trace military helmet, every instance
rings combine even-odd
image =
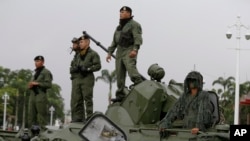
[[[186,77],[184,81],[184,88],[187,93],[188,90],[189,92],[191,88],[198,88],[199,91],[201,91],[203,87],[203,77],[199,72],[195,71],[191,71]]]

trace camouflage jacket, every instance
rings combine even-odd
[[[141,25],[137,22],[135,20],[131,19],[126,23],[122,29],[118,29],[120,28],[120,24],[119,27],[118,25],[115,31],[113,36],[113,40],[109,48],[108,49],[109,54],[112,54],[115,50],[116,48],[121,49],[125,49],[129,48],[130,49],[134,49],[138,50],[139,49],[141,44],[142,44],[142,30]]]
[[[39,73],[40,74],[36,76],[36,73],[33,77],[33,81],[35,81],[39,83],[39,85],[32,88],[33,91],[31,91],[37,93],[34,91],[40,92],[38,93],[42,92],[46,93],[46,90],[52,87],[52,83],[53,77],[52,73],[47,69],[44,66],[43,68],[39,68],[41,69]],[[35,70],[38,71],[38,69]]]
[[[80,52],[75,55],[74,58],[71,63],[70,71],[72,79],[76,77],[83,77],[88,74],[92,73],[101,69],[101,63],[99,54],[93,50],[89,47],[87,51],[84,55],[80,55],[82,54]],[[78,68],[82,66],[83,66],[89,71],[82,73]],[[73,69],[77,69],[77,71],[72,71]]]
[[[75,70],[79,68],[77,68],[78,66],[78,64],[79,60],[78,62],[77,57],[79,53],[78,51],[76,52],[75,53],[75,54],[71,62],[70,67],[70,71],[71,77],[74,76],[75,73],[77,73],[77,70]]]
[[[212,125],[212,106],[209,99],[209,93],[205,91],[200,91],[195,97],[190,100],[187,100],[192,96],[189,94],[183,94],[173,106],[169,111],[164,118],[160,123],[160,128],[171,128],[171,125],[174,120],[179,119],[184,120],[184,124],[183,127],[186,128],[193,128],[197,127],[198,128],[202,131],[204,131]]]

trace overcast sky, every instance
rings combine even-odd
[[[107,47],[111,44],[113,33],[119,21],[119,9],[124,5],[132,7],[134,19],[141,24],[143,31],[143,44],[139,50],[138,63],[138,69],[141,74],[147,78],[149,78],[147,74],[148,67],[153,63],[157,63],[165,69],[166,74],[163,80],[168,83],[171,78],[179,82],[183,81],[188,72],[194,69],[202,73],[205,80],[205,89],[212,89],[212,82],[221,76],[226,78],[230,76],[235,76],[236,72],[236,53],[235,49],[237,46],[236,31],[235,27],[231,28],[232,37],[229,41],[225,35],[228,29],[228,25],[236,24],[237,16],[240,15],[242,24],[247,26],[250,25],[250,0],[138,0],[134,1],[130,0],[0,0],[0,66],[14,70],[25,69],[35,69],[33,58],[37,55],[43,55],[45,58],[45,65],[53,74],[54,78],[54,82],[60,85],[62,89],[61,93],[65,100],[65,108],[70,109],[71,82],[69,72],[70,63],[74,54],[70,54],[71,38],[82,36],[82,31],[86,31],[104,46]],[[241,28],[241,38],[240,65],[240,82],[250,81],[250,67],[249,63],[250,55],[250,41],[245,40],[246,29]],[[107,106],[108,84],[98,80],[95,85],[94,92],[94,110],[105,112]],[[97,46],[92,42],[91,47],[99,53],[102,63],[102,69],[114,70],[115,61],[113,59],[109,64],[105,60],[107,53]],[[95,73],[95,77],[101,75],[100,71]],[[128,78],[127,85],[132,84]],[[113,92],[116,88],[116,83],[114,83]]]

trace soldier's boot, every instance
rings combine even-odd
[[[32,125],[31,129],[30,130],[32,134],[31,138],[32,137],[34,137],[39,135],[41,130],[41,127],[38,125]]]
[[[132,89],[137,85],[143,82],[145,80],[141,78],[143,77],[135,77],[131,79],[134,83],[135,84],[131,84],[129,87],[130,91]]]
[[[125,98],[118,97],[117,98],[113,98],[112,97],[111,102],[115,103],[118,102],[123,102],[121,101]]]
[[[114,103],[119,102],[123,102],[121,101],[125,98],[126,94],[125,92],[124,94],[124,88],[121,88],[117,90],[116,93],[116,98],[112,98],[111,101],[112,102]],[[125,86],[125,88],[126,88],[126,87]]]

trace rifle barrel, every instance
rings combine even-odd
[[[85,31],[83,31],[83,35],[88,36],[92,41],[96,43],[97,46],[101,47],[104,51],[108,53],[108,49],[104,47],[101,43],[96,40],[90,35]],[[144,76],[140,74],[143,80],[147,80]],[[116,59],[115,55],[111,54],[111,56],[115,59]]]
[[[92,41],[96,43],[97,46],[101,47],[104,51],[108,53],[108,49],[104,47],[101,43],[96,40],[85,31],[83,31],[83,34],[89,37]],[[111,54],[111,56],[115,59],[116,58],[115,55]]]

